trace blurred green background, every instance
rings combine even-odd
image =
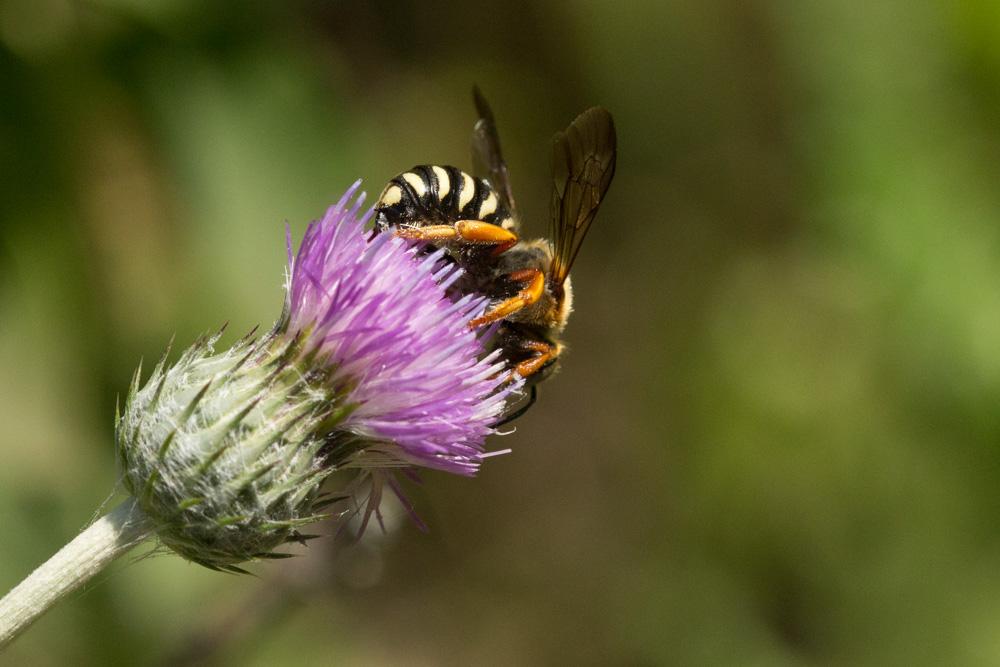
[[[0,0],[0,588],[7,590],[84,526],[116,485],[111,429],[114,404],[140,358],[156,358],[174,333],[181,344],[229,320],[229,341],[280,310],[286,219],[295,236],[358,176],[375,195],[389,177],[419,162],[470,166],[471,85],[478,82],[493,102],[528,234],[547,229],[549,137],[588,105],[603,104],[616,114],[620,147],[618,176],[574,272],[577,310],[568,332],[571,354],[514,434],[490,443],[514,454],[490,460],[475,481],[431,473],[410,493],[432,531],[425,536],[390,506],[390,530],[354,545],[314,544],[307,558],[253,567],[259,578],[224,576],[164,555],[123,564],[52,611],[0,658],[10,665],[314,665],[331,664],[1000,665],[1000,5],[996,2],[695,1],[446,3],[435,0],[373,3],[156,0]]]

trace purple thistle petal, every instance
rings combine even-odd
[[[446,262],[441,251],[424,256],[403,240],[384,233],[371,238],[363,228],[372,211],[359,214],[365,193],[355,197],[361,181],[356,182],[322,219],[309,224],[296,256],[290,261],[288,285],[289,330],[306,332],[308,339],[335,369],[332,381],[350,388],[347,400],[357,406],[341,427],[377,442],[389,443],[397,465],[418,465],[466,475],[474,474],[482,460],[484,440],[505,409],[507,398],[520,384],[503,384],[506,368],[497,355],[483,356],[482,333],[467,329],[467,322],[485,311],[487,300],[469,295],[453,301],[444,292],[460,275],[460,269]],[[383,446],[378,454],[384,458],[388,450]]]

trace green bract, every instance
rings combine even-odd
[[[304,364],[296,338],[289,342],[270,335],[258,341],[246,339],[224,353],[213,353],[215,337],[202,339],[184,353],[178,362],[167,368],[164,357],[141,390],[138,371],[116,423],[116,442],[125,485],[151,520],[162,543],[192,561],[217,569],[239,570],[234,564],[256,558],[279,557],[272,550],[286,542],[300,540],[296,528],[320,518],[320,484],[336,467],[324,458],[325,434],[349,412],[327,383],[322,364]]]

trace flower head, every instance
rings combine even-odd
[[[368,240],[362,227],[369,216],[357,216],[364,196],[352,202],[359,181],[321,219],[309,225],[297,255],[290,258],[287,331],[301,331],[334,369],[331,381],[349,386],[346,400],[357,407],[341,426],[361,436],[397,446],[398,461],[471,475],[480,464],[483,440],[502,411],[510,389],[501,389],[504,365],[495,354],[481,361],[482,347],[476,334],[466,324],[484,311],[487,300],[467,295],[453,302],[444,292],[461,274],[461,269],[443,259],[442,251],[423,256],[403,240],[384,233]]]
[[[481,298],[466,296],[453,300],[446,293],[461,271],[437,253],[425,254],[389,234],[366,234],[357,182],[322,218],[309,226],[297,255],[288,240],[289,267],[285,311],[272,331],[258,340],[247,338],[221,354],[214,351],[218,336],[202,339],[168,367],[164,358],[141,389],[138,372],[115,430],[124,484],[152,520],[163,543],[190,559],[214,568],[233,569],[244,560],[270,556],[277,545],[301,538],[295,529],[320,517],[319,508],[327,503],[319,487],[334,469],[360,469],[359,479],[373,476],[367,514],[376,511],[385,475],[375,475],[381,468],[423,466],[461,474],[474,474],[482,460],[484,441],[503,412],[514,383],[505,385],[505,368],[495,355],[484,355],[481,338],[466,325],[488,305]],[[356,481],[342,495],[355,492]]]

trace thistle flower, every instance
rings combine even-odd
[[[481,463],[482,443],[503,408],[509,390],[500,390],[503,366],[496,355],[480,362],[481,344],[466,324],[484,310],[487,301],[467,295],[452,303],[442,292],[460,276],[461,270],[442,260],[443,250],[420,259],[403,241],[384,233],[367,242],[361,233],[362,221],[355,218],[360,198],[349,212],[344,208],[359,184],[355,184],[338,204],[331,207],[323,221],[309,226],[296,258],[292,258],[289,244],[290,277],[287,292],[287,320],[278,327],[285,333],[303,331],[326,364],[335,368],[329,384],[345,387],[347,403],[357,406],[340,427],[382,445],[376,457],[371,446],[354,463],[358,465],[379,465],[384,456],[399,464],[413,464],[465,475],[473,474]]]
[[[360,214],[363,198],[356,182],[322,219],[310,224],[296,255],[287,232],[288,268],[284,309],[274,329],[259,338],[245,337],[228,350],[216,352],[219,335],[201,338],[169,366],[166,353],[143,386],[138,370],[116,422],[117,450],[124,486],[134,498],[87,530],[0,602],[0,644],[138,540],[151,536],[189,560],[216,569],[242,572],[238,564],[251,559],[283,557],[273,549],[302,538],[297,529],[322,517],[323,508],[356,492],[364,479],[373,481],[365,523],[381,498],[381,485],[391,469],[425,467],[465,475],[474,475],[484,457],[484,442],[518,384],[506,382],[505,366],[496,354],[485,355],[480,335],[466,325],[486,309],[485,299],[469,296],[451,299],[446,290],[461,274],[440,252],[427,254],[388,234],[371,236],[363,229],[370,213]],[[357,477],[346,489],[324,495],[320,486],[336,470],[355,470]],[[89,551],[88,568],[79,568],[80,550]],[[52,587],[53,567],[62,584]]]
[[[423,258],[403,240],[384,233],[367,239],[356,183],[320,220],[310,225],[296,256],[288,238],[289,265],[284,313],[274,329],[260,340],[244,340],[226,352],[214,354],[215,337],[198,342],[169,370],[161,361],[142,390],[133,386],[118,426],[117,442],[126,486],[153,521],[161,541],[189,559],[211,567],[229,569],[242,561],[271,556],[275,547],[298,538],[296,528],[319,518],[320,484],[335,469],[356,468],[365,473],[382,467],[423,466],[466,475],[475,473],[483,454],[483,442],[504,407],[503,364],[494,356],[483,358],[481,340],[466,324],[487,306],[483,299],[467,295],[452,302],[445,289],[461,272],[435,252]]]

